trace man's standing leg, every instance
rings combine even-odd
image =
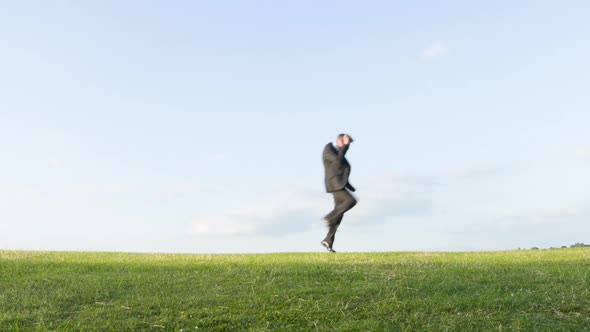
[[[334,223],[328,225],[329,229],[324,241],[328,244],[329,248],[332,248],[335,239],[335,235],[340,224],[344,216],[340,216]]]
[[[343,218],[344,213],[346,212],[356,205],[356,199],[345,189],[338,191],[333,193],[334,199],[335,209],[325,218],[328,222],[329,230],[325,238],[322,242],[327,248],[329,250],[333,252],[332,248],[337,230]]]

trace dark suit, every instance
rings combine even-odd
[[[325,181],[326,191],[333,194],[335,207],[325,218],[329,226],[328,234],[324,240],[332,247],[336,232],[342,220],[344,213],[356,205],[357,201],[348,190],[355,191],[355,189],[349,182],[349,178],[351,170],[351,166],[345,157],[350,145],[345,145],[339,151],[330,143],[325,146],[323,153],[323,160],[325,171]]]

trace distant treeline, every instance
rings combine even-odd
[[[577,248],[586,247],[590,247],[590,244],[579,243],[575,243],[575,244],[569,246],[569,248]],[[568,248],[567,246],[564,246],[560,247],[551,247],[548,249],[564,249]],[[536,247],[532,247],[531,250],[538,250],[541,248]]]

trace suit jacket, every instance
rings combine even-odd
[[[355,192],[355,188],[349,183],[349,178],[351,170],[351,166],[345,157],[346,153],[349,149],[349,145],[343,146],[339,151],[329,142],[325,147],[323,153],[323,160],[325,171],[325,181],[326,191],[330,193],[347,188]]]

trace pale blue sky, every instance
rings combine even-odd
[[[331,209],[331,197],[324,193],[321,148],[341,132],[350,132],[356,140],[348,154],[360,203],[346,216],[334,246],[341,251],[425,250],[484,250],[566,245],[590,240],[590,99],[590,25],[587,20],[588,1],[362,1],[0,1],[0,249],[219,252],[317,251],[325,230],[320,218]]]

